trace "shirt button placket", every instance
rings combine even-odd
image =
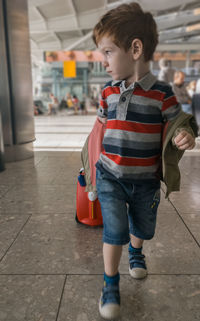
[[[118,108],[118,116],[117,118],[121,120],[125,120],[126,118],[126,100],[127,100],[125,96],[122,96],[120,100],[120,102]]]
[[[123,103],[124,102],[126,101],[126,97],[123,96],[122,99]]]

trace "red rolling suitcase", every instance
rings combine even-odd
[[[84,224],[90,226],[102,226],[103,224],[102,216],[101,211],[100,204],[98,198],[93,201],[89,201],[88,194],[85,190],[84,172],[80,171],[79,179],[78,180],[77,185],[76,206],[77,211],[76,214],[76,222]]]

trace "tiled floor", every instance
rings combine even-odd
[[[95,120],[95,116],[70,116],[64,115],[45,117],[36,117],[36,127],[35,158],[7,165],[6,171],[0,173],[0,321],[101,321],[98,311],[98,300],[102,285],[103,265],[101,247],[101,239],[102,229],[77,225],[74,219],[76,208],[76,187],[78,171],[81,166],[79,150],[83,143]],[[180,193],[174,193],[170,198],[170,202],[165,199],[163,194],[158,216],[157,231],[153,240],[146,242],[144,249],[147,259],[149,274],[146,280],[137,281],[130,278],[128,271],[127,245],[124,249],[120,266],[121,280],[122,314],[121,321],[195,321],[200,320],[200,199],[200,149],[193,152],[187,152],[181,162],[182,176],[182,188]]]

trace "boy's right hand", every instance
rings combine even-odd
[[[104,124],[108,123],[107,122],[107,117],[103,118],[103,117],[98,116],[99,121]]]

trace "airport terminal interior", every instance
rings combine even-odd
[[[105,83],[111,79],[101,64],[101,58],[92,40],[92,30],[98,19],[107,11],[129,1],[124,0],[0,0],[0,195],[0,321],[102,321],[98,308],[99,300],[103,282],[102,225],[91,226],[77,222],[77,191],[79,171],[83,166],[81,158],[81,151],[95,123],[102,89]],[[141,280],[132,279],[129,273],[128,245],[124,246],[119,270],[120,274],[121,314],[119,321],[200,321],[200,139],[198,135],[195,148],[185,152],[179,164],[181,175],[181,184],[180,191],[171,193],[169,198],[165,198],[165,184],[161,183],[161,200],[158,212],[156,232],[152,240],[144,242],[143,248],[148,269],[148,276]],[[191,0],[136,0],[144,10],[152,12],[157,23],[160,40],[151,65],[151,72],[159,78],[160,66],[158,62],[164,59],[170,62],[170,67],[184,73],[186,87],[190,96],[191,112],[200,127],[200,2]]]

